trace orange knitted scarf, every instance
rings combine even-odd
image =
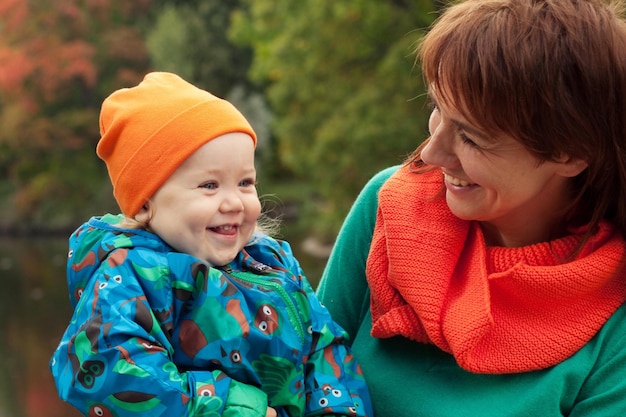
[[[562,259],[579,243],[580,235],[574,234],[553,241],[519,248],[487,247],[478,223],[461,220],[450,212],[441,191],[442,175],[439,170],[422,174],[411,173],[408,167],[402,167],[380,189],[377,219],[367,265],[367,278],[371,289],[372,335],[378,339],[400,335],[415,341],[434,344],[454,356],[461,367],[474,373],[514,373],[542,369],[560,363],[586,344],[626,299],[626,279],[624,268],[625,243],[618,232],[605,222],[573,261],[563,263]]]

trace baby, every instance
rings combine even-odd
[[[103,102],[100,120],[101,136],[96,153],[105,161],[122,214],[93,217],[71,235],[67,275],[74,314],[49,364],[61,398],[71,403],[86,416],[255,416],[372,415],[369,396],[359,365],[344,343],[347,335],[333,320],[314,294],[288,244],[258,231],[261,206],[256,190],[255,133],[241,113],[228,102],[190,84],[172,73],[149,73],[138,86],[116,91]]]

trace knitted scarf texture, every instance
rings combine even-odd
[[[624,272],[625,244],[619,232],[605,222],[572,261],[563,261],[580,241],[581,235],[576,233],[548,242],[517,248],[487,247],[478,222],[460,220],[450,212],[442,192],[442,174],[440,170],[417,174],[404,165],[380,189],[377,219],[367,264],[367,278],[371,290],[372,336],[379,338],[402,336],[418,342],[433,344],[453,355],[461,367],[475,373],[515,373],[543,369],[564,361],[587,343],[626,299],[626,279]]]

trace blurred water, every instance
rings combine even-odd
[[[66,238],[18,239],[5,239],[0,239],[0,277],[2,283],[0,293],[0,311],[2,319],[0,330],[0,417],[68,417],[81,416],[78,412],[58,398],[48,367],[48,361],[71,315],[65,279]]]
[[[0,324],[0,417],[81,417],[80,413],[58,398],[48,367],[48,362],[71,315],[65,278],[65,266],[68,240],[64,237],[46,238],[0,238]],[[326,261],[303,253],[300,238],[287,236],[307,275],[315,287]]]

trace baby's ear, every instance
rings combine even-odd
[[[148,203],[147,203],[142,206],[138,212],[134,217],[135,220],[145,225],[148,225],[150,220],[151,215],[150,214],[150,208]]]

